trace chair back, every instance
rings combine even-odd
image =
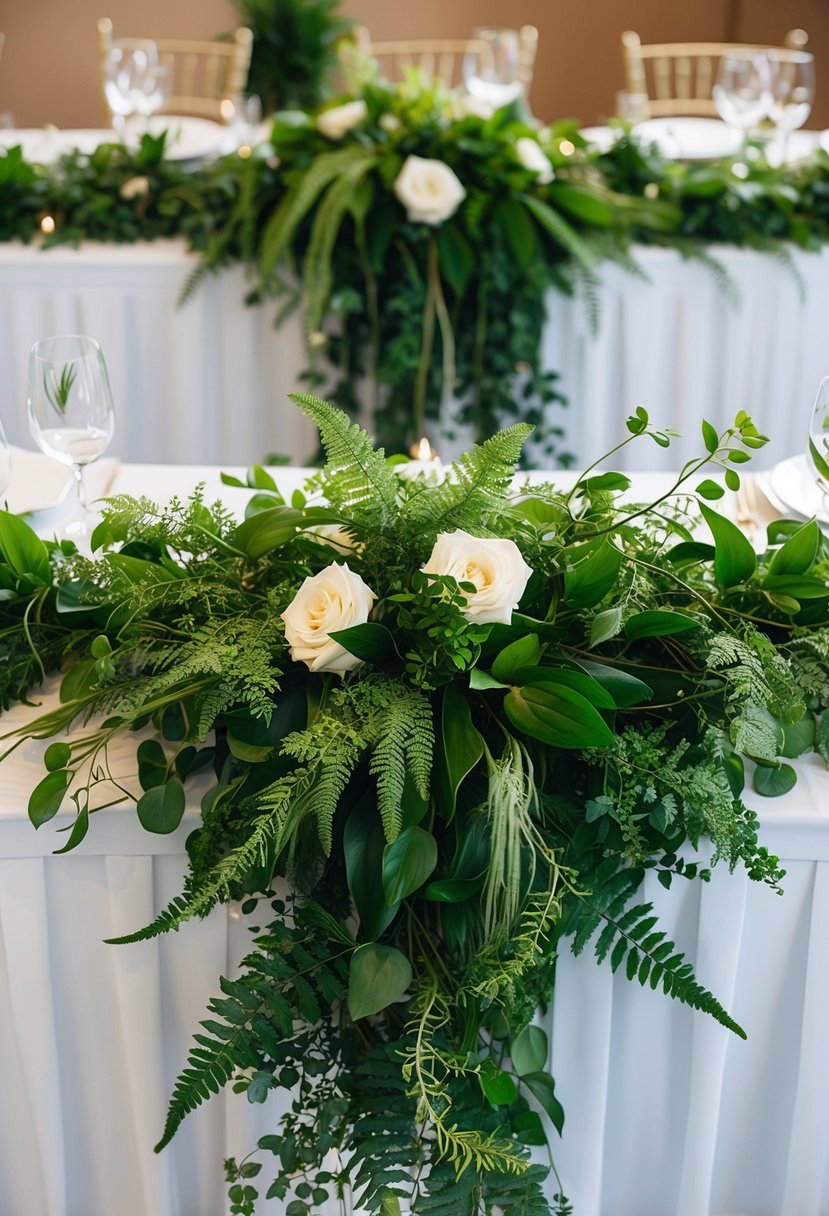
[[[359,56],[378,61],[383,77],[391,81],[402,79],[408,67],[417,67],[428,80],[436,80],[447,87],[454,87],[462,81],[464,55],[473,50],[482,56],[483,62],[491,51],[489,43],[472,38],[458,39],[416,39],[373,42],[367,27],[357,26],[353,33],[353,44]],[[527,25],[519,29],[519,77],[526,91],[532,79],[539,33],[535,27]]]
[[[246,86],[254,36],[248,28],[241,27],[234,32],[232,40],[225,42],[203,40],[119,38],[117,44],[131,50],[154,45],[163,61],[170,65],[172,72],[171,94],[162,112],[206,118],[225,123],[232,121],[233,107]],[[101,91],[107,117],[109,113],[104,94],[106,62],[113,45],[112,22],[106,17],[98,22],[97,27]]]
[[[782,48],[740,43],[685,43],[643,44],[635,31],[626,31],[621,35],[627,92],[647,95],[649,117],[671,117],[681,115],[718,116],[711,92],[716,79],[719,59],[735,51],[802,50],[808,41],[808,34],[800,29],[793,29],[786,34]]]

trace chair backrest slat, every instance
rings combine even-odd
[[[344,47],[343,68],[348,71],[347,55],[355,50],[361,57],[376,59],[387,79],[396,80],[404,76],[406,67],[418,67],[427,78],[436,80],[448,87],[456,85],[462,77],[463,57],[472,49],[484,59],[493,54],[489,42],[473,39],[417,39],[373,42],[366,27],[360,26],[355,29],[352,40]],[[539,33],[533,26],[523,26],[519,32],[519,61],[518,76],[525,88],[531,83]]]

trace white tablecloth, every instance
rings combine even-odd
[[[816,756],[797,763],[801,779],[791,795],[771,802],[748,796],[762,814],[763,840],[789,870],[784,898],[719,871],[709,886],[678,881],[670,892],[649,883],[644,896],[656,900],[663,927],[695,963],[700,980],[714,991],[750,1034],[745,1044],[703,1016],[614,976],[589,958],[561,960],[555,1007],[545,1019],[551,1034],[553,1069],[567,1116],[564,1141],[555,1154],[578,1216],[825,1216],[829,1211],[829,1141],[825,1129],[825,1094],[829,1085],[829,1041],[824,1030],[829,997],[829,776]],[[27,797],[42,773],[42,744],[31,742],[0,767],[0,1214],[16,1216],[224,1216],[223,1157],[246,1152],[267,1128],[270,1106],[250,1108],[243,1098],[223,1094],[190,1116],[162,1156],[153,1155],[172,1086],[219,974],[231,972],[247,946],[244,923],[225,907],[163,939],[130,947],[106,947],[101,940],[145,924],[177,892],[185,868],[184,841],[194,819],[169,836],[151,836],[140,830],[130,807],[97,815],[84,844],[67,857],[52,857],[57,821],[35,833],[26,816]],[[164,497],[206,480],[209,494],[219,493],[218,470],[126,466],[120,472],[115,489]],[[120,743],[112,767],[134,773],[133,748]],[[665,478],[635,478],[634,492],[653,493]],[[2,719],[4,730],[31,711],[18,706]],[[245,491],[222,490],[228,505],[240,505]],[[282,1204],[262,1205],[263,1216],[284,1216]],[[288,488],[301,477],[297,471],[281,474]]]
[[[194,263],[179,241],[134,246],[86,245],[77,250],[0,245],[0,416],[11,440],[19,443],[26,435],[25,396],[27,353],[33,341],[54,332],[85,332],[99,338],[109,364],[118,418],[112,452],[142,461],[247,463],[275,450],[306,461],[314,447],[312,432],[286,400],[305,364],[298,318],[274,331],[275,304],[246,309],[244,273],[238,268],[206,281],[184,309],[175,308],[180,289]],[[721,261],[741,298],[740,306],[730,303],[710,269],[667,250],[638,248],[632,252],[650,280],[645,283],[609,263],[601,267],[598,334],[591,334],[585,302],[550,292],[543,348],[543,367],[561,372],[568,408],[551,408],[550,420],[568,430],[563,446],[583,465],[624,436],[624,417],[641,404],[662,424],[682,431],[689,438],[667,453],[649,442],[637,444],[616,463],[626,468],[675,468],[699,448],[699,421],[703,415],[721,427],[729,424],[740,407],[749,410],[774,441],[757,459],[758,468],[801,450],[817,385],[829,368],[829,254],[792,253],[805,295],[788,267],[772,255],[726,247],[710,251]]]

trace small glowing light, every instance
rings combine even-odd
[[[427,437],[423,437],[418,443],[414,443],[410,449],[410,454],[412,458],[422,461],[434,461],[437,457],[437,453],[432,447]]]
[[[750,171],[748,166],[741,162],[735,162],[732,167],[732,172],[737,178],[744,179],[748,178]]]
[[[653,200],[659,197],[659,185],[655,182],[650,182],[645,185],[643,193],[648,200]]]
[[[51,234],[55,231],[56,225],[55,219],[50,215],[47,214],[42,217],[40,223],[40,227],[42,232],[47,235]]]
[[[235,118],[236,108],[232,100],[225,98],[220,102],[220,116],[225,124],[230,125]]]
[[[249,158],[252,154],[252,148],[248,145],[241,145],[238,149],[238,156],[243,159]]]
[[[559,150],[563,155],[568,156],[572,155],[575,151],[575,145],[570,140],[564,139],[559,143]]]

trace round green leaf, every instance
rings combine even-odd
[[[509,1048],[510,1059],[517,1074],[522,1077],[529,1073],[536,1073],[542,1071],[547,1063],[548,1055],[548,1041],[546,1033],[539,1027],[530,1024],[511,1040]]]
[[[722,486],[710,479],[705,479],[696,486],[696,493],[708,500],[717,500],[723,497],[725,492]]]
[[[65,768],[71,758],[71,748],[67,743],[57,742],[48,746],[44,754],[44,763],[46,768],[51,772],[60,769]]]
[[[409,962],[399,950],[376,943],[368,943],[357,948],[351,959],[348,995],[348,1007],[351,1018],[355,1020],[378,1013],[404,995],[412,980],[412,970]]]
[[[53,818],[58,812],[72,777],[72,773],[62,768],[50,772],[39,782],[29,797],[28,810],[29,818],[36,829]]]
[[[797,776],[793,767],[787,764],[782,764],[775,766],[759,765],[755,768],[753,783],[755,791],[766,797],[777,797],[789,792],[796,784]]]
[[[158,834],[166,834],[174,831],[180,824],[185,808],[185,795],[183,787],[177,778],[172,778],[164,784],[151,788],[138,800],[137,807],[138,818],[145,830]]]
[[[107,635],[101,634],[94,639],[91,646],[91,653],[94,658],[99,659],[105,658],[111,654],[112,648]]]
[[[780,754],[789,758],[795,758],[812,749],[815,743],[816,727],[815,719],[813,713],[808,713],[796,723],[783,725],[783,746]]]
[[[147,791],[154,787],[162,785],[167,779],[167,759],[163,749],[157,740],[145,740],[139,746],[137,753],[139,782],[143,790]]]

